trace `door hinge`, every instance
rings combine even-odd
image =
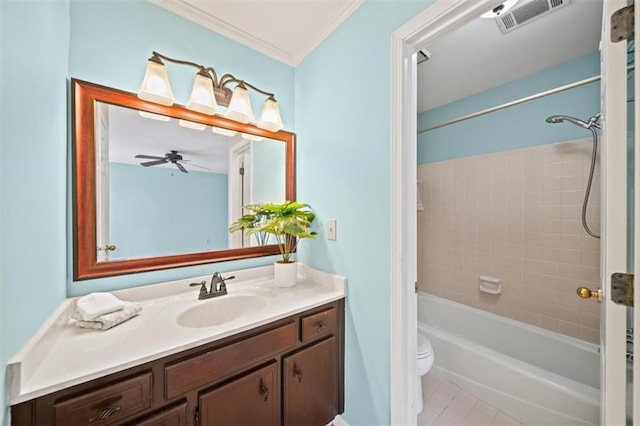
[[[416,295],[418,292],[418,283],[416,280],[414,283],[414,288]]]
[[[634,274],[614,273],[611,277],[611,299],[614,303],[630,307],[634,306]]]
[[[634,37],[634,4],[631,4],[614,12],[611,17],[611,41],[615,43]]]
[[[245,168],[244,167],[240,167],[239,170],[239,174],[242,176],[244,176],[245,172]]]

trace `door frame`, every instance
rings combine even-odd
[[[416,202],[417,156],[417,71],[416,52],[439,36],[463,26],[499,4],[504,0],[480,0],[471,2],[464,0],[436,0],[433,4],[394,32],[391,36],[392,88],[391,199],[391,357],[391,424],[416,424],[414,409],[414,381],[417,374],[416,358],[417,342],[417,300],[415,286],[417,279],[417,247],[416,232],[417,210]]]

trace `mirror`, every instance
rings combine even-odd
[[[258,241],[240,233],[229,234],[227,230],[230,224],[244,214],[243,205],[262,202],[278,202],[295,199],[294,134],[282,131],[274,133],[217,116],[207,116],[176,105],[169,107],[138,100],[137,95],[73,79],[74,122],[74,280],[84,279],[277,254],[276,245],[260,245]]]

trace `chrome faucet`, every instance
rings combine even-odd
[[[209,290],[207,290],[206,281],[204,280],[198,283],[190,283],[190,286],[201,286],[200,289],[198,299],[206,299],[214,297],[221,296],[227,294],[227,290],[225,280],[234,279],[236,276],[223,277],[219,272],[215,272],[212,277],[210,285]]]

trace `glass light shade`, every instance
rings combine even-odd
[[[207,126],[204,124],[181,119],[180,121],[179,119],[179,125],[183,127],[192,129],[197,130],[204,130]]]
[[[237,86],[233,91],[232,95],[225,117],[244,124],[249,123],[254,117],[250,101],[250,97],[247,89],[239,86]]]
[[[216,101],[213,89],[212,81],[210,78],[200,74],[196,74],[190,98],[186,106],[187,109],[210,115],[215,114],[218,106]]]
[[[143,82],[138,92],[138,97],[141,99],[168,106],[173,105],[174,101],[174,97],[170,85],[167,71],[164,65],[148,59],[147,64],[147,68]]]
[[[142,117],[156,120],[161,121],[165,121],[165,122],[170,120],[170,117],[162,115],[152,113],[145,111],[138,111],[139,115]]]
[[[278,104],[275,100],[271,99],[266,99],[257,127],[268,130],[272,132],[277,132],[283,128],[283,124],[281,118]]]
[[[217,127],[213,126],[212,129],[213,132],[219,134],[230,137],[233,137],[238,132],[227,129]]]
[[[243,133],[241,133],[242,137],[242,138],[253,141],[259,141],[263,140],[263,137],[260,137],[255,135]]]

